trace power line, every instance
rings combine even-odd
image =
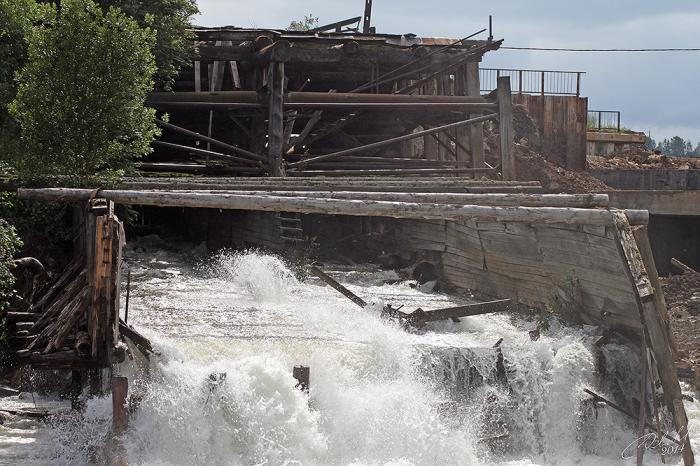
[[[564,48],[533,47],[517,47],[501,46],[500,49],[519,50],[542,51],[574,52],[696,52],[700,51],[700,48],[654,48],[632,49],[621,49],[617,48],[613,49],[586,49]]]

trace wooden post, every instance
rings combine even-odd
[[[423,152],[424,150],[423,158],[430,160],[438,160],[438,143],[436,139],[430,136],[425,136],[423,142]],[[425,83],[423,90],[423,95],[436,95],[437,91],[437,84],[435,80],[430,80]],[[424,129],[428,129],[425,126]]]
[[[371,31],[371,16],[372,4],[372,0],[365,0],[365,8],[363,18],[363,33],[368,35]]]
[[[514,142],[512,101],[510,85],[510,79],[508,76],[498,77],[497,90],[497,95],[499,110],[499,125],[502,165],[503,180],[517,180],[515,159],[513,150]]]
[[[71,370],[71,395],[70,393],[71,408],[73,410],[80,410],[84,407],[80,401],[80,397],[82,393],[83,383],[83,379],[81,370]]]
[[[298,382],[296,387],[303,391],[307,393],[309,392],[310,384],[310,368],[307,366],[298,365],[293,367],[293,376]]]
[[[473,125],[469,130],[469,142],[473,168],[481,168],[486,167],[484,156],[483,133],[483,124]],[[468,62],[466,66],[467,80],[467,96],[480,96],[479,62]]]
[[[128,381],[127,377],[117,376],[113,376],[111,381],[113,408],[113,422],[112,427],[114,436],[121,436],[126,431],[128,420],[126,409],[126,402],[128,391]]]
[[[284,116],[283,112],[284,90],[284,62],[271,62],[269,66],[268,77],[269,110],[268,129],[268,147],[269,169],[271,176],[284,176],[283,156],[284,138]]]

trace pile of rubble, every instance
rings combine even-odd
[[[589,156],[587,160],[590,168],[640,169],[700,169],[700,157],[672,157],[660,154],[647,150],[641,146],[636,150],[613,153],[605,156]]]
[[[687,270],[683,273],[660,279],[670,317],[671,327],[678,349],[678,365],[681,370],[693,369],[696,377],[700,376],[700,273],[693,270]]]
[[[602,192],[612,190],[609,186],[596,178],[584,172],[578,172],[567,170],[550,162],[535,150],[530,140],[537,137],[536,133],[524,134],[519,132],[516,126],[516,142],[514,146],[516,161],[516,170],[520,180],[529,181],[539,181],[546,193],[581,193]],[[500,142],[498,133],[491,128],[485,126],[484,137],[484,145],[487,162],[493,166],[500,164]],[[521,128],[526,125],[517,125]]]

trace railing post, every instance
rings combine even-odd
[[[581,73],[579,72],[577,72],[576,83],[576,96],[579,97],[580,97],[580,85]]]
[[[522,94],[523,86],[522,87],[523,70],[520,70],[518,71],[519,75],[518,79],[519,83],[519,94]]]
[[[598,128],[596,129],[601,130],[602,128],[602,111],[598,111]]]
[[[515,161],[513,149],[513,139],[514,141],[513,126],[512,99],[511,93],[510,78],[507,76],[498,78],[497,85],[497,98],[499,110],[499,126],[501,153],[501,157],[503,180],[509,181],[517,179]]]
[[[541,71],[541,95],[544,96],[545,94],[545,72],[543,71]]]
[[[621,128],[620,119],[621,121],[621,113],[619,110],[617,113],[617,132],[620,132]]]

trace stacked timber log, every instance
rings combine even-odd
[[[9,340],[18,362],[40,369],[80,369],[109,367],[111,351],[118,334],[117,326],[119,269],[118,265],[121,261],[121,224],[114,215],[112,204],[101,200],[91,200],[89,210],[83,214],[84,221],[80,225],[83,243],[77,255],[42,296],[30,308],[30,313],[8,313],[11,334]]]
[[[503,221],[550,224],[562,223],[566,224],[611,225],[613,211],[601,208],[582,208],[561,206],[560,201],[570,204],[597,202],[606,202],[604,197],[590,199],[587,195],[565,195],[545,200],[553,206],[534,207],[522,206],[517,195],[512,197],[505,206],[460,204],[405,202],[369,199],[292,196],[254,195],[232,192],[198,192],[102,190],[99,195],[114,202],[124,204],[223,209],[361,216],[375,216],[416,219],[459,220]],[[68,202],[81,202],[90,197],[94,191],[87,189],[46,188],[42,189],[18,189],[20,199],[27,199]],[[624,211],[632,224],[648,224],[647,211]],[[500,197],[502,205],[504,199]]]

